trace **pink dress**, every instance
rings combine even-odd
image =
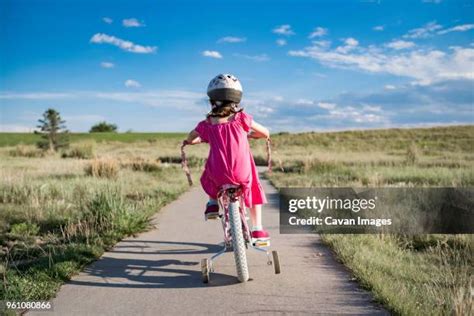
[[[252,120],[252,116],[243,112],[239,112],[234,115],[232,120],[228,122],[213,125],[209,120],[203,120],[195,128],[202,140],[209,143],[210,147],[209,156],[205,166],[205,169],[201,177],[201,183],[204,190],[211,198],[216,199],[220,187],[225,184],[243,185],[244,189],[244,198],[247,208],[255,205],[267,203],[266,198],[258,177],[258,173],[250,149],[247,134],[250,130]]]

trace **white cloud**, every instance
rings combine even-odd
[[[372,28],[374,29],[372,30],[377,31],[384,31],[385,27],[384,25],[379,25]]]
[[[133,43],[134,42],[124,40],[116,37],[101,33],[95,33],[90,40],[91,43],[102,44],[104,43],[116,46],[122,49],[122,50],[134,53],[139,53],[146,54],[153,53],[157,50],[157,46],[144,46]]]
[[[450,28],[439,31],[438,30],[438,34],[442,35],[445,34],[452,32],[463,32],[468,31],[472,29],[474,29],[474,24],[462,24],[464,25],[460,25]]]
[[[247,39],[244,37],[237,37],[231,36],[228,36],[221,38],[217,41],[220,43],[236,43],[245,42]]]
[[[468,31],[474,29],[474,24],[464,24],[455,26],[450,28],[444,29],[442,25],[436,23],[436,21],[432,21],[419,28],[411,29],[407,34],[403,35],[403,38],[417,39],[422,38],[427,38],[432,37],[437,34],[442,35],[453,32],[463,32]]]
[[[35,128],[27,126],[15,124],[2,124],[4,123],[0,124],[0,132],[22,133],[30,132],[30,133],[34,131],[36,129]]]
[[[252,114],[260,118],[266,118],[273,113],[274,113],[274,109],[271,107],[263,105],[260,105],[252,109]]]
[[[21,93],[13,93],[4,92],[0,93],[0,99],[17,99],[40,100],[50,100],[61,99],[70,98],[74,97],[74,94],[68,93],[41,92]]]
[[[259,92],[255,93],[247,93],[245,100],[245,106],[246,110],[257,118],[266,119],[274,114],[275,110],[281,105],[284,100],[283,96],[277,95],[275,97],[274,93],[266,92]]]
[[[101,62],[101,64],[100,64],[102,68],[114,68],[115,66],[115,64],[110,62]]]
[[[388,84],[384,86],[384,89],[387,90],[395,90],[396,88],[396,86]]]
[[[144,23],[139,21],[135,18],[131,18],[127,19],[123,19],[122,21],[122,24],[123,26],[128,28],[131,27],[144,27],[145,25]]]
[[[202,108],[195,105],[200,104],[204,104],[205,94],[182,90],[160,90],[156,91],[136,92],[90,92],[85,94],[93,98],[97,98],[111,101],[145,105],[153,107],[163,107],[175,109],[178,108],[196,112],[202,114]]]
[[[113,19],[112,19],[108,17],[103,17],[102,19],[104,23],[108,24],[112,24],[113,23]]]
[[[309,36],[308,38],[312,39],[313,38],[317,37],[321,37],[327,34],[329,29],[321,27],[316,27],[313,31]]]
[[[415,79],[415,83],[425,85],[445,80],[468,79],[474,79],[474,73],[471,66],[474,62],[474,49],[470,48],[454,47],[448,52],[432,49],[425,49],[411,50],[407,52],[386,52],[381,47],[371,46],[368,47],[352,46],[337,47],[337,49],[325,48],[318,45],[314,45],[301,50],[295,50],[289,51],[289,56],[306,57],[314,59],[327,66],[346,69],[357,69],[372,73],[386,73],[397,76],[407,77]]]
[[[69,101],[69,98],[82,102],[93,102],[96,104],[104,104],[113,105],[119,102],[129,106],[131,111],[137,106],[144,106],[174,111],[178,110],[183,112],[186,116],[183,120],[188,120],[194,117],[194,122],[169,124],[168,121],[156,118],[153,118],[154,121],[160,122],[158,129],[165,128],[162,126],[167,125],[166,131],[187,130],[191,125],[200,120],[205,113],[210,110],[205,93],[185,90],[151,90],[147,91],[127,89],[121,91],[114,92],[92,91],[73,91],[54,96],[51,100],[55,100],[62,96],[63,102]],[[19,99],[38,100],[37,103],[41,110],[44,104],[45,96],[49,95],[53,97],[50,92],[27,92],[23,93],[9,93],[8,99]],[[75,123],[67,126],[73,130],[88,130],[90,126],[88,124],[77,126],[80,122],[80,118],[72,118],[68,116],[66,121]],[[28,117],[24,116],[20,119],[34,122],[41,117],[41,112],[36,113],[28,113]],[[133,128],[144,132],[144,128],[151,131],[157,128],[156,126],[139,125]],[[94,118],[90,115],[81,117],[85,120]],[[0,92],[0,99],[7,94],[4,92]],[[152,120],[151,117],[144,117],[143,120]],[[15,130],[22,131],[20,128]],[[12,126],[10,130],[14,130]],[[3,124],[0,124],[1,129]]]
[[[323,73],[315,72],[313,73],[312,74],[312,75],[320,78],[327,78],[327,75]]]
[[[410,41],[398,40],[393,40],[393,41],[385,45],[386,46],[393,49],[398,50],[404,49],[411,48],[415,46],[415,43]]]
[[[427,38],[433,36],[436,31],[440,30],[443,27],[435,22],[437,21],[432,21],[421,27],[410,30],[409,30],[407,34],[403,35],[403,38],[417,39],[420,38]]]
[[[344,120],[351,121],[357,123],[375,123],[382,122],[386,119],[383,116],[372,113],[365,113],[363,109],[357,109],[351,106],[349,106],[339,109],[333,109],[329,111],[329,115],[325,117],[331,120]]]
[[[202,52],[202,55],[206,57],[214,58],[219,59],[223,58],[223,56],[217,51],[206,50]]]
[[[286,96],[284,101],[276,102],[272,96],[272,92],[249,93],[245,99],[246,110],[250,113],[258,113],[259,108],[272,108],[269,112],[262,115],[262,123],[276,131],[330,130],[338,130],[399,127],[404,125],[411,126],[419,124],[446,125],[456,121],[460,124],[468,124],[472,114],[472,82],[464,80],[439,82],[429,86],[411,85],[403,85],[397,86],[396,90],[382,90],[366,94],[358,92],[344,92],[334,98],[315,101],[311,104],[312,97],[301,99]],[[324,108],[319,107],[319,102]]]
[[[368,105],[363,105],[362,110],[369,112],[381,112],[382,110],[380,106]]]
[[[314,102],[312,100],[301,98],[296,101],[296,105],[301,105],[305,106],[314,105]]]
[[[126,86],[124,87],[131,88],[137,88],[141,87],[141,84],[137,81],[131,79],[127,79],[129,80],[126,80],[124,84]]]
[[[103,99],[136,104],[141,104],[153,106],[168,106],[172,107],[177,103],[184,103],[184,99],[188,106],[194,102],[196,102],[205,97],[205,94],[182,90],[151,90],[153,91],[139,92],[113,92],[91,91],[76,91],[64,93],[38,92],[25,92],[21,93],[5,92],[0,92],[0,99],[24,100],[48,100],[71,99],[83,100],[88,99]],[[35,118],[40,116],[40,113],[28,113],[29,118]]]
[[[256,119],[275,131],[338,130],[425,125],[468,124],[472,116],[472,81],[460,80],[462,81],[444,81],[427,86],[413,85],[397,85],[396,90],[382,90],[366,94],[358,92],[345,92],[333,98],[315,101],[311,105],[312,95],[300,99],[289,96],[281,97],[273,91],[264,91],[246,94],[244,105],[247,111],[254,115]],[[201,119],[208,109],[205,93],[179,90],[160,90],[138,91],[124,89],[120,92],[84,91],[67,91],[62,94],[64,98],[74,96],[74,100],[110,106],[120,104],[129,106],[132,111],[137,106],[156,107],[159,112],[172,110],[184,117],[184,122],[170,123],[159,116],[141,118],[139,123],[130,125],[126,122],[119,123],[123,130],[130,128],[139,131],[150,131],[156,129],[170,131],[184,131]],[[0,127],[8,131],[28,131],[29,122],[35,122],[41,115],[44,97],[50,92],[20,92],[10,91],[10,98],[18,98],[40,96],[35,111],[19,117],[17,122],[3,122],[14,124],[20,124],[19,127]],[[85,121],[94,119],[94,115],[67,116],[67,111],[63,109],[68,128],[75,131],[87,131],[90,127],[90,122]],[[0,96],[8,93],[0,90]],[[325,108],[321,108],[317,103],[322,103]],[[335,104],[328,106],[324,103]],[[34,123],[29,130],[33,130]],[[53,95],[58,98],[62,95]],[[63,106],[69,105],[63,102]]]
[[[273,29],[273,33],[286,36],[290,36],[295,34],[291,28],[292,27],[288,24],[284,24],[284,25],[279,26]]]
[[[330,46],[331,44],[331,42],[326,40],[321,40],[319,41],[312,41],[312,44],[318,46],[323,47],[321,48],[326,48]]]
[[[331,110],[335,109],[337,105],[335,103],[325,102],[319,102],[317,103],[318,107],[323,108],[321,109]]]
[[[344,54],[349,52],[357,47],[359,43],[356,39],[352,38],[348,38],[344,40],[345,45],[337,47],[336,50],[337,52],[342,53]],[[324,41],[325,42],[322,41],[318,42],[313,42],[313,44],[319,47],[323,48],[327,48],[330,46],[330,42]]]
[[[251,60],[259,62],[262,62],[270,60],[270,59],[267,54],[252,55],[240,54],[237,53],[233,56],[240,57]]]
[[[271,98],[273,101],[280,102],[281,102],[285,99],[281,96],[278,95]]]
[[[278,46],[283,46],[287,45],[287,41],[284,39],[278,39],[277,38],[276,43]]]
[[[349,46],[358,46],[359,42],[356,39],[352,38],[349,38],[345,39],[345,44]]]

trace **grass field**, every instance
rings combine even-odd
[[[469,187],[474,186],[474,125],[442,128],[397,130],[365,131],[317,134],[281,135],[274,137],[274,170],[270,179],[278,187],[317,187],[340,186],[363,187],[440,187],[444,186]],[[323,239],[335,252],[340,260],[350,268],[360,283],[374,293],[375,298],[395,314],[410,315],[467,315],[473,313],[472,291],[474,259],[474,235],[425,235],[417,236],[395,235],[324,235]]]
[[[97,142],[107,142],[116,141],[128,143],[140,141],[152,141],[167,139],[182,139],[185,133],[114,133],[72,133],[68,135],[71,142],[76,142],[84,140],[93,140]],[[41,135],[30,133],[0,133],[0,147],[7,146],[14,146],[19,144],[30,145],[36,144],[37,141],[40,140]]]
[[[126,133],[122,134],[70,134],[71,147],[50,157],[34,147],[38,134],[0,134],[0,242],[2,246],[0,272],[0,299],[40,300],[52,296],[62,283],[122,237],[146,229],[151,214],[186,190],[186,180],[179,166],[179,144],[185,134]],[[327,133],[273,134],[273,172],[270,179],[277,186],[353,186],[362,187],[385,186],[474,186],[474,126],[455,126],[425,129],[400,129]],[[326,235],[322,237],[335,252],[340,260],[349,267],[362,285],[372,291],[377,299],[394,313],[406,315],[447,314],[469,314],[473,309],[469,283],[472,277],[474,239],[472,235],[431,235],[419,236],[383,235],[364,235],[358,236]],[[187,149],[196,179],[206,156],[208,146],[194,146]],[[265,147],[263,141],[251,141],[256,161],[265,163]]]
[[[178,197],[189,186],[179,165],[160,162],[159,157],[166,160],[169,155],[179,153],[179,146],[182,136],[177,134],[149,134],[143,135],[123,134],[103,135],[85,139],[84,135],[71,135],[76,141],[64,152],[48,155],[30,145],[23,145],[31,140],[30,135],[24,135],[26,141],[15,133],[16,146],[5,146],[0,148],[0,299],[42,300],[53,296],[61,284],[85,265],[100,256],[103,251],[125,236],[147,229],[150,217],[164,205]],[[193,159],[193,168],[203,160]],[[108,137],[114,141],[105,141]]]

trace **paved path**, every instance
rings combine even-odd
[[[194,188],[163,209],[155,218],[157,228],[133,238],[125,239],[61,288],[53,303],[55,315],[178,315],[243,314],[275,315],[282,314],[356,314],[360,315],[387,314],[384,310],[374,304],[369,293],[360,289],[343,266],[335,261],[330,251],[323,245],[317,235],[279,235],[278,196],[275,189],[266,181],[262,181],[270,204],[264,208],[264,223],[272,237],[272,246],[279,251],[283,274],[275,275],[272,267],[267,265],[265,256],[254,251],[248,252],[249,268],[252,280],[244,285],[237,282],[232,252],[227,254],[216,261],[216,273],[211,275],[212,283],[207,286],[201,282],[200,259],[208,257],[220,247],[215,245],[221,241],[221,227],[218,221],[207,222],[203,221],[203,209],[206,198],[200,186]],[[27,315],[48,315],[44,311]]]

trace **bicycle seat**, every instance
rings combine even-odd
[[[232,195],[238,193],[239,195],[241,191],[242,193],[242,186],[240,185],[229,184],[225,184],[220,187],[220,192],[227,192],[231,194]]]
[[[221,190],[236,189],[242,188],[241,187],[240,185],[226,184],[221,186]]]

